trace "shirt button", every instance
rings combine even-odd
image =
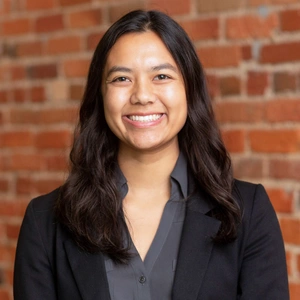
[[[142,275],[142,276],[139,277],[139,281],[142,285],[143,284],[146,282],[146,277]]]

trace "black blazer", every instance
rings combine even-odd
[[[188,200],[178,259],[172,293],[172,300],[232,300],[236,299],[245,300],[289,300],[284,246],[278,222],[273,208],[263,187],[259,185],[236,181],[235,186],[241,197],[234,196],[238,199],[242,198],[244,208],[243,219],[236,242],[225,245],[217,245],[212,242],[210,237],[216,234],[220,225],[219,221],[208,215],[213,207],[205,196],[195,196]],[[16,254],[14,281],[14,300],[110,300],[103,255],[101,254],[91,254],[81,251],[72,240],[68,231],[55,221],[52,208],[59,191],[55,190],[49,194],[32,200],[27,209],[21,229]]]

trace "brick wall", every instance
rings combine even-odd
[[[153,8],[168,12],[184,27],[193,39],[208,76],[209,85],[217,118],[220,122],[224,139],[233,158],[236,177],[264,184],[278,214],[285,241],[292,300],[299,299],[300,291],[300,0],[182,0],[43,0],[1,0],[0,5],[0,108],[0,300],[11,299],[12,273],[16,241],[22,216],[27,203],[33,196],[50,191],[61,183],[67,175],[66,160],[89,63],[94,48],[103,33],[113,21],[129,10],[140,8]]]

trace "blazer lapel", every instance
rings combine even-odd
[[[104,258],[102,254],[90,254],[86,252],[81,252],[78,247],[74,244],[72,240],[65,240],[65,248],[72,271],[83,300],[110,300],[109,288],[108,285],[104,261]]]
[[[198,194],[187,200],[187,209],[182,234],[175,275],[172,293],[172,300],[196,300],[208,265],[213,246],[211,238],[213,236],[218,232],[221,222],[204,214],[211,210],[212,206],[207,200],[205,196]]]

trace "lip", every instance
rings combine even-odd
[[[162,113],[157,113],[157,112],[155,113],[133,113],[126,115],[125,114],[122,118],[124,122],[129,124],[137,128],[143,128],[152,127],[157,125],[161,123],[164,118],[165,120],[166,114]],[[149,116],[152,115],[160,115],[162,116],[158,119],[156,120],[142,121],[144,122],[133,120],[132,120],[127,116]]]

